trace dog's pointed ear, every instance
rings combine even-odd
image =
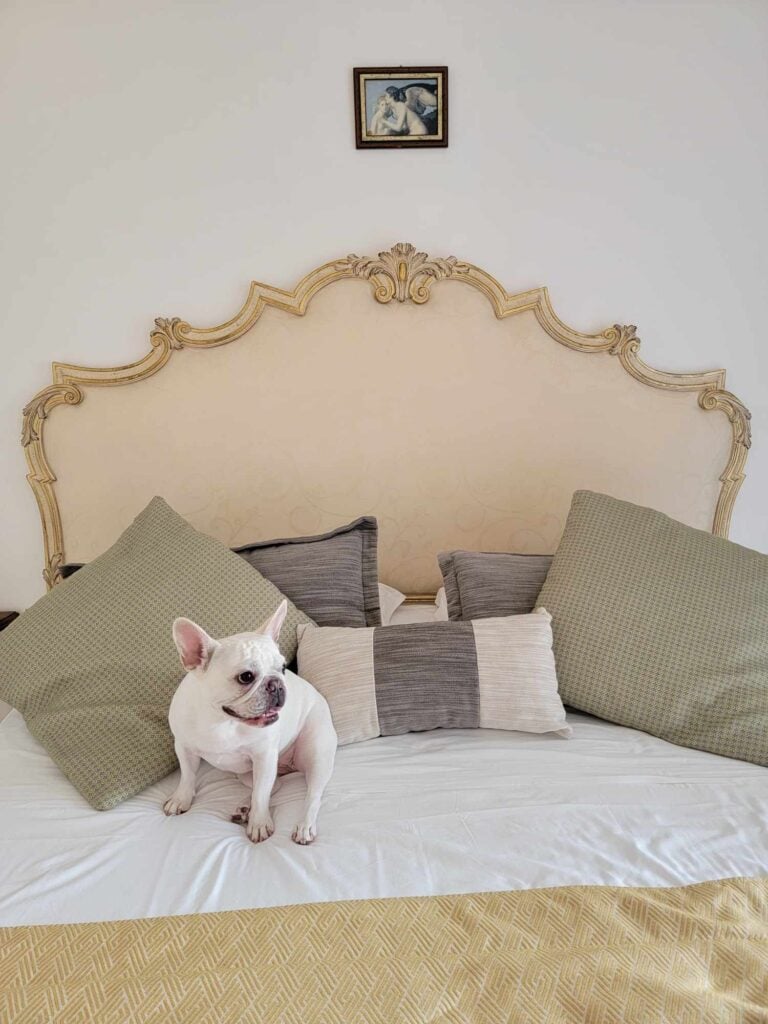
[[[185,618],[177,618],[173,624],[173,638],[179,653],[183,667],[188,672],[200,668],[207,668],[211,657],[218,646],[218,642],[212,638],[200,627],[190,620]]]
[[[286,617],[288,605],[287,600],[284,599],[273,614],[262,626],[258,631],[259,633],[270,636],[275,643],[278,642],[282,626]]]

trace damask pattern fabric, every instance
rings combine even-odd
[[[30,731],[82,795],[99,811],[112,807],[173,771],[177,766],[167,715],[171,698],[183,674],[170,629],[177,616],[192,618],[216,638],[258,629],[276,608],[284,595],[249,564],[215,540],[198,532],[159,498],[155,498],[111,548],[43,597],[0,635],[0,697],[21,711]],[[295,656],[297,626],[312,621],[290,603],[279,646],[288,661]]]
[[[553,614],[554,645],[561,696],[568,705],[613,722],[640,729],[674,743],[768,766],[768,556],[679,523],[655,511],[586,490],[575,493],[563,536],[538,601]]]
[[[571,734],[558,693],[552,647],[551,617],[542,609],[535,613],[473,622],[412,623],[364,630],[299,626],[298,672],[327,698],[340,745],[384,735],[444,728],[486,728]]]
[[[472,552],[462,550],[439,553],[438,559],[444,582],[448,603],[449,619],[454,620],[468,620],[528,613],[533,610],[552,561],[552,555]]]

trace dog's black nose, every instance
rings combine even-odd
[[[285,687],[283,681],[276,677],[269,677],[265,682],[265,688],[269,697],[269,702],[271,707],[281,708],[285,702]]]

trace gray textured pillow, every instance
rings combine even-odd
[[[460,550],[440,553],[438,559],[445,586],[449,618],[453,620],[467,620],[529,613],[533,610],[552,561],[552,555],[470,552]]]
[[[328,700],[340,745],[380,736],[443,728],[486,728],[571,734],[558,693],[552,646],[551,616],[542,610],[532,614],[469,622],[414,623],[367,629],[323,628],[311,625],[299,627],[298,673],[312,683]]]
[[[574,495],[564,533],[538,601],[552,613],[557,669],[563,702],[603,718],[650,733],[678,744],[768,766],[768,556],[681,524],[660,513],[597,493],[579,491]]]
[[[377,520],[373,517],[363,517],[319,536],[282,539],[255,543],[233,549],[276,586],[319,625],[338,626],[376,626],[381,624],[378,584],[377,551]]]
[[[21,711],[29,729],[76,788],[98,810],[110,808],[173,771],[178,766],[167,720],[169,702],[183,674],[171,633],[174,618],[188,616],[216,637],[258,629],[283,598],[275,586],[225,546],[195,530],[160,498],[155,498],[109,550],[52,590],[0,634],[0,697]],[[297,625],[312,621],[291,604],[279,644],[288,661],[295,655]]]
[[[381,624],[378,584],[377,551],[377,520],[373,517],[361,517],[348,524],[321,535],[256,542],[232,549],[268,579],[314,621],[322,625],[345,626],[376,626]],[[65,579],[82,568],[82,564],[67,564],[62,569]]]

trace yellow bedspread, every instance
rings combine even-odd
[[[734,879],[672,889],[580,887],[451,896],[344,902],[106,923],[0,929],[0,1020],[16,1024],[161,1022],[299,1024],[394,1024],[398,1022],[561,1024],[715,1024],[768,1022],[768,880]]]

